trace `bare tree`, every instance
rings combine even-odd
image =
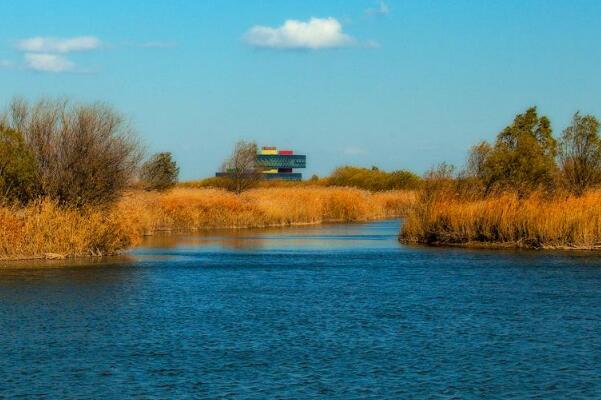
[[[231,155],[223,164],[221,170],[228,175],[224,179],[226,184],[226,188],[239,194],[240,193],[257,185],[262,176],[261,171],[256,162],[258,149],[256,143],[252,142],[238,141]]]
[[[599,122],[593,115],[588,115],[582,116],[577,112],[573,117],[571,125],[564,130],[560,142],[559,159],[563,175],[569,189],[577,195],[583,194],[588,188],[601,182],[601,140],[599,136]]]
[[[121,115],[105,104],[72,104],[67,100],[41,100],[31,106],[21,99],[14,99],[3,119],[4,123],[21,132],[35,159],[37,167],[37,178],[42,195],[55,199],[61,204],[78,207],[101,204],[113,201],[127,185],[135,172],[141,157],[140,147],[133,130]]]

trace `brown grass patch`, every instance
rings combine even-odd
[[[446,196],[426,202],[416,202],[407,215],[401,234],[402,241],[430,244],[458,244],[467,245],[494,244],[504,246],[535,248],[571,248],[596,249],[601,247],[601,192],[595,191],[580,197],[561,195],[547,197],[538,192],[521,199],[513,194],[505,194],[477,200],[468,200]]]
[[[220,189],[203,189],[177,188],[163,194],[143,192],[133,192],[124,197],[119,206],[122,213],[130,216],[134,225],[142,226],[142,231],[149,232],[157,230],[194,230],[216,228],[243,228],[293,225],[340,221],[351,222],[398,216],[415,200],[415,193],[410,191],[398,191],[373,194],[353,188],[300,187],[255,189],[237,195]]]
[[[138,243],[139,237],[134,227],[124,224],[121,215],[115,211],[85,210],[83,211],[58,207],[55,202],[44,200],[32,204],[24,208],[8,207],[0,207],[0,259],[39,258],[51,258],[63,256],[90,256],[111,254],[120,249],[126,248]]]

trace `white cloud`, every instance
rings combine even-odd
[[[81,36],[79,37],[66,38],[44,37],[35,37],[19,40],[16,45],[19,50],[30,53],[63,53],[86,51],[97,49],[102,45],[102,42],[97,38],[93,36]]]
[[[26,64],[28,68],[38,71],[49,72],[66,72],[73,71],[75,66],[72,62],[62,56],[53,54],[39,53],[26,53],[25,58]]]
[[[254,26],[245,34],[244,38],[247,43],[256,47],[287,49],[318,49],[344,47],[354,45],[355,41],[352,37],[342,32],[342,26],[340,22],[334,18],[330,17],[328,18],[312,18],[305,22],[297,20],[286,20],[283,25],[274,28],[265,26]]]
[[[385,15],[389,14],[390,10],[389,6],[388,5],[385,1],[381,0],[380,0],[375,7],[369,8],[365,10],[365,14],[369,16],[384,15]]]

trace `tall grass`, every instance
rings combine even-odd
[[[0,259],[89,256],[115,254],[138,244],[142,236],[160,230],[196,230],[216,228],[239,228],[313,224],[335,221],[362,221],[401,215],[415,200],[415,192],[405,191],[373,193],[351,188],[291,187],[287,188],[266,188],[251,190],[240,195],[217,189],[177,188],[164,193],[136,191],[126,193],[115,206],[108,208],[96,208],[76,209],[60,207],[54,201],[42,200],[24,207],[8,206],[0,207]]]
[[[397,191],[372,194],[368,192],[351,188],[291,187],[289,188],[261,188],[248,191],[238,195],[219,189],[204,189],[176,188],[164,194],[137,192],[131,193],[124,197],[119,205],[122,214],[128,215],[134,225],[142,227],[143,232],[151,232],[157,230],[193,230],[215,228],[239,228],[296,225],[338,221],[363,221],[400,215],[415,199],[415,193],[410,191]]]
[[[47,258],[71,256],[88,256],[111,254],[118,250],[130,247],[138,243],[140,237],[135,227],[125,223],[122,215],[116,210],[71,209],[59,207],[54,201],[46,200],[41,200],[22,208],[6,206],[0,208],[0,259],[8,259]]]
[[[408,213],[401,232],[401,239],[406,242],[415,242],[427,244],[457,244],[471,246],[491,245],[534,248],[570,248],[593,249],[601,248],[601,191],[594,191],[579,197],[558,194],[551,196],[536,192],[525,198],[521,198],[514,194],[507,193],[479,199],[467,199],[450,195],[434,197],[428,201],[417,201]]]

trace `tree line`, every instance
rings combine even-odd
[[[0,118],[0,201],[26,203],[41,197],[53,199],[60,205],[79,208],[109,204],[118,198],[125,189],[135,183],[149,190],[161,190],[172,186],[176,183],[179,170],[170,153],[157,153],[143,163],[144,151],[133,128],[123,116],[105,103],[77,104],[65,99],[57,100],[45,99],[32,104],[17,98],[12,101]]]
[[[119,113],[105,103],[79,104],[63,99],[44,99],[32,104],[18,98],[13,100],[0,117],[0,201],[25,203],[43,197],[55,200],[58,204],[77,208],[110,204],[132,185],[148,190],[164,190],[176,185],[179,169],[169,152],[157,153],[145,159],[143,148],[130,123]],[[536,189],[551,192],[563,189],[579,196],[591,188],[601,185],[601,139],[599,135],[600,123],[594,116],[575,113],[569,126],[565,128],[559,138],[555,138],[549,118],[538,113],[535,106],[514,117],[513,122],[499,133],[493,143],[483,141],[471,147],[464,171],[456,174],[453,166],[443,163],[430,171],[422,178],[407,170],[387,172],[376,167],[368,168],[345,166],[335,169],[330,176],[322,178],[315,176],[301,184],[332,186],[353,186],[372,191],[432,188],[432,182],[452,181],[455,188],[463,193],[489,195],[505,191],[513,191],[525,196]],[[257,145],[253,142],[239,141],[221,168],[231,174],[229,178],[204,180],[200,186],[218,186],[239,193],[260,184],[262,173],[256,165]]]
[[[224,162],[220,170],[229,174],[223,177],[206,179],[200,182],[199,186],[219,187],[238,193],[258,186],[262,183],[271,186],[284,186],[305,184],[309,185],[332,186],[350,186],[372,191],[382,191],[400,189],[415,189],[419,188],[421,181],[420,177],[408,170],[397,170],[390,172],[384,171],[375,166],[368,168],[349,166],[337,167],[329,177],[320,178],[314,174],[308,181],[298,182],[273,181],[266,183],[262,181],[262,169],[256,162],[258,147],[256,142],[238,141],[231,154]]]

